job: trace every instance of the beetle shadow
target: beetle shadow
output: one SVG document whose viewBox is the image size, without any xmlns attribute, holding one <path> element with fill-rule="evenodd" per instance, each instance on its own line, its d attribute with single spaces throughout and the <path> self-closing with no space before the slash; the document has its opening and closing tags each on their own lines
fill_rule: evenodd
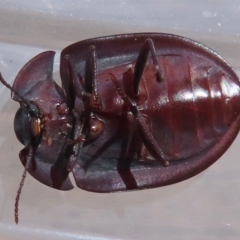
<svg viewBox="0 0 240 240">
<path fill-rule="evenodd" d="M 63 151 L 61 151 L 61 152 L 58 157 L 54 164 L 52 166 L 50 171 L 52 184 L 52 187 L 57 189 L 61 189 L 64 182 L 68 177 L 68 171 L 66 170 L 67 168 L 67 162 L 68 162 Z M 64 146 L 62 150 L 63 150 L 66 148 Z"/>
<path fill-rule="evenodd" d="M 120 143 L 120 151 L 119 158 L 117 158 L 116 170 L 121 178 L 126 187 L 127 190 L 134 190 L 138 188 L 137 183 L 131 171 L 131 165 L 133 161 L 135 156 L 135 152 L 134 141 L 132 141 L 128 150 L 128 144 L 125 138 L 123 137 L 122 136 Z M 119 140 L 119 136 L 121 136 L 121 132 L 123 128 L 122 124 L 120 124 L 118 129 L 115 135 L 113 135 L 110 139 L 105 142 L 102 147 L 100 147 L 94 155 L 87 159 L 86 163 L 84 163 L 83 167 L 86 172 L 96 160 L 116 141 Z"/>
<path fill-rule="evenodd" d="M 137 137 L 136 131 L 134 131 L 131 136 L 124 134 L 123 138 L 121 140 L 121 146 L 120 157 L 118 161 L 117 167 L 117 171 L 118 173 L 125 185 L 127 190 L 134 190 L 138 188 L 137 182 L 131 171 L 131 165 L 133 161 L 135 158 L 137 147 L 136 137 Z"/>
<path fill-rule="evenodd" d="M 134 191 L 122 192 L 112 194 L 108 193 L 102 193 L 82 192 L 81 191 L 79 195 L 79 189 L 70 193 L 69 195 L 66 195 L 66 200 L 70 205 L 74 205 L 76 208 L 75 212 L 76 218 L 80 219 L 83 212 L 89 212 L 90 215 L 97 211 L 102 212 L 107 215 L 113 211 L 119 219 L 123 219 L 127 217 L 131 211 L 130 209 L 143 209 L 143 208 L 147 211 L 152 211 L 153 206 L 158 207 L 154 210 L 160 214 L 168 209 L 171 204 L 175 207 L 176 200 L 185 196 L 189 188 L 196 183 L 200 177 L 192 178 L 184 182 L 156 189 L 150 189 L 138 191 Z M 81 209 L 77 208 L 81 205 Z M 184 201 L 188 201 L 187 199 Z"/>
</svg>

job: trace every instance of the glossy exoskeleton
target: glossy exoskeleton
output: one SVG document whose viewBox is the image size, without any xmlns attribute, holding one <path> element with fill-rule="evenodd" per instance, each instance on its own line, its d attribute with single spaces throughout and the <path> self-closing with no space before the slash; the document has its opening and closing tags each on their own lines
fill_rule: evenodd
<svg viewBox="0 0 240 240">
<path fill-rule="evenodd" d="M 14 126 L 17 137 L 26 147 L 20 152 L 20 159 L 28 172 L 39 181 L 51 187 L 62 190 L 69 190 L 73 187 L 68 176 L 69 172 L 73 173 L 77 186 L 88 191 L 99 192 L 111 192 L 158 187 L 178 182 L 194 176 L 214 163 L 228 148 L 238 133 L 240 125 L 240 84 L 237 76 L 230 66 L 217 54 L 205 46 L 189 39 L 174 35 L 154 33 L 144 33 L 140 34 L 127 34 L 96 38 L 78 42 L 67 47 L 61 53 L 60 71 L 62 83 L 62 89 L 52 80 L 52 72 L 54 51 L 43 52 L 28 62 L 19 73 L 12 87 L 2 80 L 12 91 L 12 98 L 20 103 L 20 108 L 15 115 Z"/>
</svg>

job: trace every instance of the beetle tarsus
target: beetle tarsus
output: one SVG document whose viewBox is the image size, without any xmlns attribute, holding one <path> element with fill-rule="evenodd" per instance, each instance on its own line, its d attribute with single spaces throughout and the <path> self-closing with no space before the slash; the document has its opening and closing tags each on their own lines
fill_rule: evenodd
<svg viewBox="0 0 240 240">
<path fill-rule="evenodd" d="M 17 194 L 16 198 L 15 199 L 15 212 L 14 210 L 15 218 L 15 223 L 18 224 L 19 220 L 19 204 L 21 192 L 23 187 L 24 183 L 27 173 L 27 171 L 28 169 L 33 156 L 33 148 L 30 146 L 28 146 L 29 152 L 28 150 L 28 154 L 26 158 L 26 162 L 24 167 L 24 171 L 22 175 L 22 177 Z"/>
</svg>

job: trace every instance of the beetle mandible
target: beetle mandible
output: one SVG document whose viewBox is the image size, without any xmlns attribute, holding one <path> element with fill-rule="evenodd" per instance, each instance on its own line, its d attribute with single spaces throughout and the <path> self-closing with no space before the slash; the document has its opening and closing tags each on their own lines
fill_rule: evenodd
<svg viewBox="0 0 240 240">
<path fill-rule="evenodd" d="M 62 88 L 57 85 L 52 78 L 54 52 L 50 51 L 41 53 L 27 63 L 18 74 L 12 87 L 1 78 L 1 82 L 12 90 L 12 98 L 20 103 L 20 108 L 15 115 L 14 128 L 18 139 L 25 147 L 20 153 L 20 159 L 25 169 L 16 200 L 15 219 L 18 222 L 18 203 L 23 182 L 27 172 L 46 185 L 61 190 L 69 190 L 73 188 L 68 176 L 71 171 L 79 188 L 95 192 L 105 192 L 124 191 L 158 187 L 176 183 L 191 177 L 204 170 L 216 161 L 229 147 L 238 133 L 240 125 L 240 84 L 237 76 L 231 67 L 217 54 L 203 45 L 192 40 L 175 35 L 159 33 L 140 33 L 117 35 L 90 39 L 78 42 L 67 47 L 61 52 L 60 72 L 62 83 Z"/>
</svg>

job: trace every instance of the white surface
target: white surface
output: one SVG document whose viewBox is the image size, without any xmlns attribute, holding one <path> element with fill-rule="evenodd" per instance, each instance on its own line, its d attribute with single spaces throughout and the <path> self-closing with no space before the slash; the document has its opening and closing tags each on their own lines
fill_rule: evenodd
<svg viewBox="0 0 240 240">
<path fill-rule="evenodd" d="M 240 173 L 239 154 L 240 138 L 236 139 L 234 143 L 224 156 L 206 171 L 191 179 L 171 186 L 150 190 L 126 193 L 106 194 L 97 194 L 86 192 L 77 188 L 68 192 L 61 192 L 47 187 L 38 182 L 30 176 L 27 177 L 20 202 L 20 225 L 15 225 L 13 216 L 14 206 L 14 201 L 22 174 L 23 168 L 18 158 L 18 153 L 22 146 L 16 139 L 13 129 L 13 118 L 19 105 L 10 99 L 10 93 L 4 86 L 0 85 L 0 157 L 0 239 L 111 239 L 152 239 L 179 240 L 226 239 L 231 240 L 240 238 Z M 74 42 L 87 38 L 120 33 L 153 31 L 173 33 L 189 37 L 203 43 L 212 48 L 226 59 L 236 70 L 240 70 L 240 4 L 239 0 L 231 1 L 192 1 L 188 0 L 170 1 L 139 0 L 123 1 L 102 0 L 90 1 L 63 1 L 51 0 L 33 1 L 0 0 L 0 70 L 7 81 L 12 83 L 16 75 L 23 65 L 35 55 L 45 50 L 50 49 L 57 51 L 55 62 L 55 77 L 59 82 L 59 52 L 66 46 Z"/>
</svg>

